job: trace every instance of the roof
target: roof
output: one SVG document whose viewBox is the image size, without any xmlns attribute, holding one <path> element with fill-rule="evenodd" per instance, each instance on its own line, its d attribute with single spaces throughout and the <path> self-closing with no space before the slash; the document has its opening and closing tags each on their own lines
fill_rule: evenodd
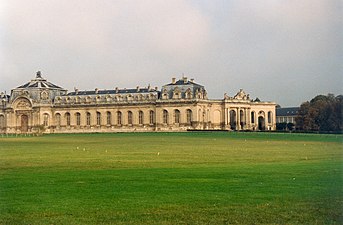
<svg viewBox="0 0 343 225">
<path fill-rule="evenodd" d="M 105 90 L 81 91 L 77 91 L 71 92 L 66 95 L 70 96 L 95 95 L 114 94 L 129 94 L 146 93 L 159 92 L 153 89 L 143 88 L 137 89 L 137 88 L 135 89 L 127 89 L 109 90 Z"/>
<path fill-rule="evenodd" d="M 50 82 L 49 82 L 45 79 L 41 77 L 41 74 L 39 70 L 36 75 L 36 78 L 16 88 L 45 88 L 60 89 L 64 89 L 60 87 Z"/>
<path fill-rule="evenodd" d="M 180 85 L 194 85 L 203 87 L 205 86 L 196 83 L 190 80 L 185 81 L 182 79 L 181 79 L 177 81 L 173 83 L 174 82 L 165 85 L 165 86 Z"/>
<path fill-rule="evenodd" d="M 276 111 L 276 116 L 295 116 L 297 115 L 300 108 L 301 107 L 289 107 L 285 108 L 277 108 Z"/>
</svg>

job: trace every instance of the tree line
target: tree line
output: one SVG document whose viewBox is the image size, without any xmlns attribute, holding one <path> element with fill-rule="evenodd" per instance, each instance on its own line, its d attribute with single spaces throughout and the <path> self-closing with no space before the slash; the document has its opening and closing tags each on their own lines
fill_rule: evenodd
<svg viewBox="0 0 343 225">
<path fill-rule="evenodd" d="M 310 101 L 307 101 L 301 104 L 300 109 L 296 118 L 296 129 L 299 130 L 310 131 L 333 132 L 342 132 L 343 128 L 342 118 L 343 118 L 342 112 L 343 106 L 343 95 L 334 96 L 332 93 L 327 95 L 319 95 L 315 97 Z"/>
</svg>

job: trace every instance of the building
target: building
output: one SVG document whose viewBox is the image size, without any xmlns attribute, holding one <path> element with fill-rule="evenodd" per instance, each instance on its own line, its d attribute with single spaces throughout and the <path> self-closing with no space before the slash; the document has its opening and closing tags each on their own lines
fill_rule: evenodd
<svg viewBox="0 0 343 225">
<path fill-rule="evenodd" d="M 296 124 L 295 118 L 297 117 L 299 109 L 301 109 L 298 107 L 289 107 L 285 108 L 276 108 L 276 123 L 291 123 Z"/>
<path fill-rule="evenodd" d="M 179 80 L 173 78 L 171 83 L 164 85 L 161 90 L 150 87 L 137 87 L 133 89 L 123 89 L 103 90 L 97 89 L 90 91 L 75 90 L 71 92 L 46 80 L 37 72 L 36 77 L 30 81 L 12 90 L 10 95 L 1 94 L 0 119 L 0 133 L 33 133 L 37 132 L 56 133 L 99 132 L 166 131 L 209 130 L 275 130 L 276 126 L 275 108 L 276 104 L 272 102 L 253 101 L 242 89 L 233 98 L 225 94 L 223 99 L 217 100 L 208 99 L 205 87 L 199 84 L 195 83 L 193 79 L 189 80 L 185 77 Z"/>
</svg>

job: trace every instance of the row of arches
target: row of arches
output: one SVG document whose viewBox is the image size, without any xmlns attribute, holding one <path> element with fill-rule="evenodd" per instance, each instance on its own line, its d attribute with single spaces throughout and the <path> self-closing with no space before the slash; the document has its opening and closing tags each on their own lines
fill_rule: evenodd
<svg viewBox="0 0 343 225">
<path fill-rule="evenodd" d="M 99 112 L 95 112 L 95 115 L 90 112 L 83 113 L 77 112 L 73 114 L 69 112 L 63 113 L 59 113 L 59 112 L 54 115 L 54 125 L 58 127 L 63 126 L 74 126 L 72 125 L 81 126 L 100 126 L 105 125 L 109 126 L 114 125 L 152 125 L 156 124 L 156 115 L 155 111 L 151 110 L 147 112 L 139 111 L 135 114 L 134 112 L 129 110 L 125 112 L 120 111 L 116 111 L 115 113 L 108 111 L 104 113 Z M 165 109 L 162 112 L 162 119 L 161 123 L 168 125 L 171 124 L 180 124 L 182 116 L 180 110 L 176 109 L 171 112 Z M 187 124 L 191 124 L 192 120 L 192 110 L 188 109 L 187 108 L 185 118 Z M 43 116 L 43 125 L 47 127 L 51 125 L 49 119 L 49 114 L 45 113 Z M 172 112 L 173 119 L 174 120 L 170 121 L 170 115 Z M 148 115 L 144 114 L 148 112 Z"/>
<path fill-rule="evenodd" d="M 248 123 L 253 127 L 257 127 L 258 130 L 265 130 L 266 128 L 266 123 L 267 123 L 272 126 L 273 120 L 273 115 L 272 111 L 268 111 L 267 116 L 267 118 L 265 112 L 261 110 L 256 114 L 255 110 L 250 112 L 250 117 L 251 118 L 247 118 L 249 114 L 245 114 L 245 111 L 241 110 L 238 110 L 239 115 L 236 114 L 238 113 L 234 110 L 230 110 L 229 114 L 230 128 L 233 130 L 237 130 L 237 128 L 242 129 L 244 129 Z"/>
</svg>

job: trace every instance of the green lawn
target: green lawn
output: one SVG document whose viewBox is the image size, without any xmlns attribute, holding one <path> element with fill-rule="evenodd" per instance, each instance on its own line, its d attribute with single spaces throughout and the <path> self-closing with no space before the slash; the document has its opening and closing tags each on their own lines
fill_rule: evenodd
<svg viewBox="0 0 343 225">
<path fill-rule="evenodd" d="M 38 137 L 0 137 L 0 224 L 266 224 L 343 224 L 343 135 L 337 135 L 258 133 L 235 133 L 219 132 L 217 133 L 134 133 L 100 134 L 48 135 Z"/>
</svg>

